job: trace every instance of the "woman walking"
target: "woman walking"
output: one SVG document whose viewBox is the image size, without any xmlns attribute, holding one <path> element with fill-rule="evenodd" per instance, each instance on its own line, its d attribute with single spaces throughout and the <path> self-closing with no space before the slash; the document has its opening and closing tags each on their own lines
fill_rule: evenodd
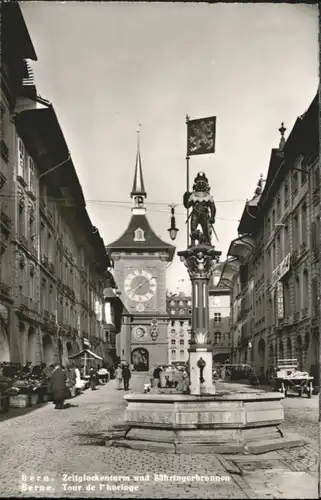
<svg viewBox="0 0 321 500">
<path fill-rule="evenodd" d="M 115 371 L 115 375 L 117 382 L 117 390 L 121 390 L 122 388 L 122 384 L 123 374 L 122 370 L 121 365 L 118 365 L 118 366 Z"/>
</svg>

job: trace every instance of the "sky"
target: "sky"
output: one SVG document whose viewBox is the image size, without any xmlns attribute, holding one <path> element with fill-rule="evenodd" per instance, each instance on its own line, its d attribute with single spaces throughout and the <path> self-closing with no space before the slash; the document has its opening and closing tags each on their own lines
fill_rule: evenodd
<svg viewBox="0 0 321 500">
<path fill-rule="evenodd" d="M 70 151 L 81 183 L 92 223 L 97 226 L 106 245 L 115 240 L 125 231 L 130 219 L 132 206 L 130 198 L 135 166 L 137 124 L 141 123 L 140 142 L 144 180 L 147 193 L 147 216 L 155 232 L 164 240 L 170 242 L 167 230 L 170 224 L 170 203 L 176 203 L 176 220 L 179 231 L 175 244 L 178 251 L 186 248 L 185 210 L 182 204 L 183 193 L 186 189 L 186 113 L 192 119 L 217 116 L 215 154 L 190 157 L 191 182 L 199 171 L 204 171 L 208 177 L 217 210 L 215 228 L 219 242 L 213 242 L 224 258 L 232 239 L 237 238 L 237 228 L 246 200 L 252 198 L 260 173 L 266 177 L 271 148 L 278 147 L 280 138 L 279 127 L 283 121 L 289 134 L 297 117 L 305 112 L 317 91 L 318 81 L 318 6 L 278 4 L 125 3 L 45 2 L 20 2 L 25 20 L 39 60 L 32 65 L 38 93 L 53 104 Z M 176 256 L 167 273 L 167 288 L 171 291 L 189 291 L 189 278 L 183 265 Z"/>
</svg>

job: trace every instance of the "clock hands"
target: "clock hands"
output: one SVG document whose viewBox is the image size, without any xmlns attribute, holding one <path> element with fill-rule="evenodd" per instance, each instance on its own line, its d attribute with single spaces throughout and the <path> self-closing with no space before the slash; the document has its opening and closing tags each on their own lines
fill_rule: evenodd
<svg viewBox="0 0 321 500">
<path fill-rule="evenodd" d="M 144 281 L 141 283 L 133 289 L 133 292 L 135 292 L 140 288 L 142 288 L 140 287 L 146 283 L 146 281 Z"/>
</svg>

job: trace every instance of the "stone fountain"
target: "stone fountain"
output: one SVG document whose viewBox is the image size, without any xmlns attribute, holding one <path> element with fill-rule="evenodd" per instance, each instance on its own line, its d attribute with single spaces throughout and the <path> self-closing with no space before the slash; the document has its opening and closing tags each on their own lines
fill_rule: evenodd
<svg viewBox="0 0 321 500">
<path fill-rule="evenodd" d="M 191 223 L 191 244 L 187 250 L 178 253 L 188 271 L 192 286 L 192 336 L 189 354 L 190 389 L 188 394 L 159 393 L 131 394 L 124 396 L 127 403 L 124 419 L 125 425 L 123 436 L 114 443 L 118 446 L 124 446 L 136 449 L 175 453 L 221 453 L 225 454 L 248 453 L 261 453 L 273 450 L 303 444 L 300 438 L 285 436 L 280 427 L 284 419 L 284 412 L 282 402 L 283 394 L 263 391 L 234 392 L 230 391 L 220 392 L 216 391 L 212 376 L 213 355 L 209 335 L 209 280 L 221 254 L 211 243 L 211 239 L 216 209 L 205 174 L 199 173 L 194 182 L 193 193 L 184 193 L 184 204 L 187 208 L 192 206 Z M 198 228 L 199 224 L 202 228 L 202 233 Z"/>
</svg>

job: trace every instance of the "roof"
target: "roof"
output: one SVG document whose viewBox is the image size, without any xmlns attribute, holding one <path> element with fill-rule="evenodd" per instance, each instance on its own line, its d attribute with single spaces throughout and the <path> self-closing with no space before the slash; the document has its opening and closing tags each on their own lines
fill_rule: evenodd
<svg viewBox="0 0 321 500">
<path fill-rule="evenodd" d="M 258 212 L 258 206 L 261 195 L 255 197 L 251 200 L 246 202 L 240 221 L 238 228 L 238 234 L 243 234 L 252 233 L 253 229 L 255 228 L 256 224 L 255 224 Z"/>
<path fill-rule="evenodd" d="M 138 195 L 142 196 L 147 197 L 147 195 L 144 184 L 142 169 L 141 157 L 140 152 L 139 143 L 138 141 L 137 153 L 136 157 L 135 172 L 134 177 L 133 186 L 131 194 L 131 197 Z"/>
<path fill-rule="evenodd" d="M 22 59 L 29 59 L 37 61 L 37 56 L 29 33 L 23 16 L 18 2 L 7 2 L 1 1 L 1 51 L 8 53 L 14 54 Z"/>
<path fill-rule="evenodd" d="M 120 238 L 106 247 L 108 252 L 115 251 L 122 251 L 124 250 L 140 252 L 153 251 L 164 251 L 168 253 L 171 261 L 173 257 L 175 250 L 174 246 L 161 240 L 153 231 L 146 216 L 142 214 L 134 214 L 131 218 L 128 227 Z M 143 230 L 145 239 L 144 241 L 134 241 L 134 231 L 139 228 Z"/>
</svg>

